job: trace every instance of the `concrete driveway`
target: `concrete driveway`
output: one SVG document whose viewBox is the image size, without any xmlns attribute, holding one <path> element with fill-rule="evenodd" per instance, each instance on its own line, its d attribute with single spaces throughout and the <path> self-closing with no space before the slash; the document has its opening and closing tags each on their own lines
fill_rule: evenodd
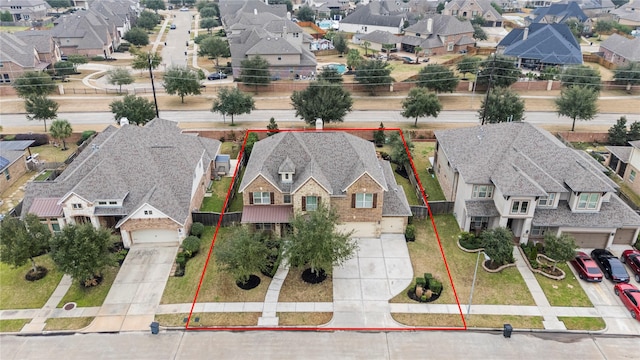
<svg viewBox="0 0 640 360">
<path fill-rule="evenodd" d="M 133 331 L 147 331 L 154 317 L 159 304 L 178 250 L 178 245 L 156 244 L 144 244 L 132 246 L 96 318 L 84 331 L 88 332 Z"/>
</svg>

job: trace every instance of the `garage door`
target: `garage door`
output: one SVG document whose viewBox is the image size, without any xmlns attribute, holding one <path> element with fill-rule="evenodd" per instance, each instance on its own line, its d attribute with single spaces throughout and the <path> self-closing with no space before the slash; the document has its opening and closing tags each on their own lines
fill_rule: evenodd
<svg viewBox="0 0 640 360">
<path fill-rule="evenodd" d="M 337 226 L 337 231 L 344 232 L 353 231 L 352 237 L 368 238 L 372 237 L 376 237 L 380 236 L 376 232 L 377 223 L 368 222 L 348 222 Z"/>
<path fill-rule="evenodd" d="M 618 229 L 615 234 L 613 242 L 613 244 L 619 244 L 628 245 L 633 243 L 633 237 L 635 233 L 635 229 Z"/>
<path fill-rule="evenodd" d="M 132 232 L 132 244 L 153 243 L 178 243 L 178 232 L 174 230 L 158 229 L 146 229 L 144 230 L 137 230 Z"/>
<path fill-rule="evenodd" d="M 383 217 L 381 223 L 381 229 L 382 233 L 404 233 L 404 218 L 392 217 Z"/>
<path fill-rule="evenodd" d="M 570 235 L 575 239 L 575 243 L 581 248 L 605 248 L 607 245 L 609 234 L 607 233 L 592 233 L 570 232 L 564 232 L 564 234 Z"/>
</svg>

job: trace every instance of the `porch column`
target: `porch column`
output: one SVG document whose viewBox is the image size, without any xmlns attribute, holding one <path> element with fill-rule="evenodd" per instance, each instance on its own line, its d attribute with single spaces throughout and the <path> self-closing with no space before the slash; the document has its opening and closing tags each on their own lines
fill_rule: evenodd
<svg viewBox="0 0 640 360">
<path fill-rule="evenodd" d="M 525 244 L 528 242 L 528 238 L 530 233 L 532 221 L 532 218 L 526 218 L 524 221 L 521 234 L 520 237 L 520 244 Z"/>
<path fill-rule="evenodd" d="M 124 247 L 128 249 L 131 247 L 131 240 L 130 236 L 129 231 L 125 230 L 121 228 L 120 230 L 121 230 L 120 232 Z"/>
<path fill-rule="evenodd" d="M 507 227 L 508 219 L 507 217 L 500 217 L 499 222 L 499 227 Z"/>
</svg>

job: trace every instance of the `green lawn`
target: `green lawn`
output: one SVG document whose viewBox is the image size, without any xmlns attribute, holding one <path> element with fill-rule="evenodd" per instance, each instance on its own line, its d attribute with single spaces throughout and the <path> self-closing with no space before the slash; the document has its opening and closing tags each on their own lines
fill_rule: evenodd
<svg viewBox="0 0 640 360">
<path fill-rule="evenodd" d="M 43 329 L 49 331 L 56 330 L 77 330 L 82 329 L 88 326 L 94 319 L 94 317 L 76 317 L 72 318 L 53 318 L 47 319 L 45 329 Z"/>
<path fill-rule="evenodd" d="M 203 202 L 200 210 L 210 212 L 221 212 L 226 198 L 230 183 L 232 178 L 228 177 L 224 177 L 217 181 L 213 181 L 211 187 L 212 196 L 203 198 Z"/>
<path fill-rule="evenodd" d="M 535 274 L 537 280 L 542 288 L 545 295 L 552 306 L 586 307 L 592 307 L 593 305 L 579 283 L 580 280 L 576 279 L 566 263 L 564 264 L 558 264 L 558 268 L 562 269 L 567 275 L 564 279 L 559 281 L 548 278 L 539 274 Z"/>
<path fill-rule="evenodd" d="M 431 167 L 429 160 L 429 158 L 434 156 L 435 143 L 431 142 L 414 142 L 415 146 L 412 155 L 413 162 L 424 190 L 428 197 L 428 201 L 437 201 L 446 200 L 436 177 L 428 173 L 427 168 Z"/>
<path fill-rule="evenodd" d="M 30 262 L 18 268 L 12 268 L 8 265 L 4 263 L 0 263 L 0 298 L 0 310 L 13 309 L 26 309 L 41 308 L 49 298 L 61 280 L 63 274 L 57 270 L 49 255 L 43 255 L 35 259 L 36 265 L 46 267 L 49 271 L 47 275 L 42 279 L 32 282 L 25 280 L 24 276 L 31 267 Z"/>
<path fill-rule="evenodd" d="M 78 281 L 74 280 L 71 286 L 63 298 L 57 306 L 58 308 L 62 308 L 66 303 L 75 302 L 78 307 L 93 307 L 102 305 L 114 281 L 120 267 L 110 267 L 104 270 L 102 282 L 97 286 L 86 288 L 80 285 Z"/>
<path fill-rule="evenodd" d="M 567 330 L 581 330 L 594 331 L 606 329 L 606 325 L 603 319 L 599 317 L 558 317 L 558 319 L 564 323 Z"/>
<path fill-rule="evenodd" d="M 409 180 L 405 178 L 398 174 L 394 170 L 394 175 L 397 183 L 402 186 L 406 195 L 409 205 L 422 205 L 422 201 L 419 201 L 413 186 Z M 392 166 L 393 169 L 396 166 Z"/>
<path fill-rule="evenodd" d="M 24 31 L 29 29 L 29 27 L 19 26 L 0 26 L 0 32 L 8 32 L 12 33 L 20 31 Z"/>
<path fill-rule="evenodd" d="M 229 154 L 232 159 L 237 159 L 241 146 L 242 145 L 232 141 L 224 141 L 226 142 L 222 142 L 220 150 L 221 155 L 222 154 Z"/>
<path fill-rule="evenodd" d="M 24 326 L 25 325 L 31 321 L 31 319 L 14 319 L 10 320 L 0 320 L 0 332 L 19 332 Z"/>
<path fill-rule="evenodd" d="M 53 171 L 51 170 L 48 170 L 44 171 L 35 178 L 34 181 L 44 181 L 50 176 Z"/>
</svg>

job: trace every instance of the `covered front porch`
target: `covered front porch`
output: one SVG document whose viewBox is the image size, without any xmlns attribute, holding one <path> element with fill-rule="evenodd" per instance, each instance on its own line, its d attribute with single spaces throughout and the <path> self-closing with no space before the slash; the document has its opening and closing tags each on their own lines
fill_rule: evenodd
<svg viewBox="0 0 640 360">
<path fill-rule="evenodd" d="M 249 224 L 254 231 L 270 232 L 277 236 L 281 236 L 289 231 L 290 227 L 290 222 L 293 217 L 293 205 L 250 205 L 243 207 L 241 222 L 243 224 Z"/>
</svg>

